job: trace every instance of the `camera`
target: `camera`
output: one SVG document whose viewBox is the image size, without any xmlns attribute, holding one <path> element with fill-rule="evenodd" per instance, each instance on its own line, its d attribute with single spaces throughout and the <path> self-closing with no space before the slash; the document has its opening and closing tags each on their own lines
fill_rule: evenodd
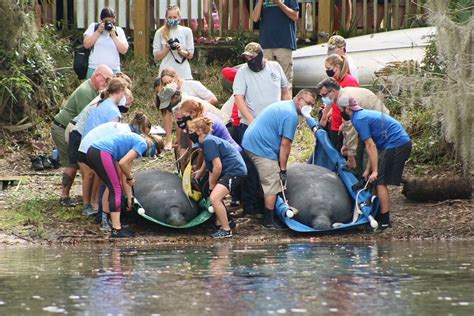
<svg viewBox="0 0 474 316">
<path fill-rule="evenodd" d="M 114 23 L 110 21 L 106 21 L 104 26 L 105 30 L 110 31 L 112 30 L 114 26 L 113 24 Z"/>
<path fill-rule="evenodd" d="M 180 43 L 178 39 L 176 38 L 172 38 L 167 41 L 167 42 L 169 45 L 171 50 L 176 50 L 179 43 Z"/>
</svg>

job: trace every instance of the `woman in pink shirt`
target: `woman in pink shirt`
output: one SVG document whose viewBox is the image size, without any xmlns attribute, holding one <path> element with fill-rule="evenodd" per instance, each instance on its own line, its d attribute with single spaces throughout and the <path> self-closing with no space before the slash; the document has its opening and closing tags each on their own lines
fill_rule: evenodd
<svg viewBox="0 0 474 316">
<path fill-rule="evenodd" d="M 342 119 L 340 111 L 337 105 L 329 98 L 324 97 L 323 100 L 325 107 L 322 113 L 321 122 L 320 121 L 321 126 L 325 127 L 327 126 L 329 137 L 333 145 L 338 151 L 341 149 L 343 142 L 343 137 L 341 129 L 342 127 Z M 325 59 L 325 63 L 326 73 L 329 77 L 333 77 L 339 84 L 342 88 L 347 87 L 359 87 L 359 83 L 355 77 L 350 74 L 349 65 L 347 59 L 343 56 L 332 54 Z"/>
</svg>

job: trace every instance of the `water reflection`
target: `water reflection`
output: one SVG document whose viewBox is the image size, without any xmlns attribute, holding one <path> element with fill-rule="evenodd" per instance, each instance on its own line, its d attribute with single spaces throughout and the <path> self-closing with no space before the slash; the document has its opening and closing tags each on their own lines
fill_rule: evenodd
<svg viewBox="0 0 474 316">
<path fill-rule="evenodd" d="M 48 312 L 82 314 L 180 314 L 184 315 L 207 314 L 270 314 L 293 313 L 349 315 L 358 314 L 421 314 L 438 313 L 474 314 L 474 268 L 472 261 L 474 251 L 471 243 L 426 243 L 329 244 L 242 245 L 224 242 L 208 247 L 108 248 L 4 249 L 0 258 L 0 314 L 35 314 Z"/>
</svg>

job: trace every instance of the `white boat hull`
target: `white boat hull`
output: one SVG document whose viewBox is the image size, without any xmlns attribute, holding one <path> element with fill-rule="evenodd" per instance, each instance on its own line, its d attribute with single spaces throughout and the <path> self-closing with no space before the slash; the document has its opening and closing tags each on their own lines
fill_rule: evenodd
<svg viewBox="0 0 474 316">
<path fill-rule="evenodd" d="M 384 67 L 391 62 L 398 61 L 413 60 L 419 62 L 423 59 L 425 52 L 425 48 L 428 44 L 430 36 L 435 34 L 436 30 L 433 26 L 421 28 L 407 29 L 373 34 L 355 37 L 346 39 L 348 53 L 354 61 L 358 68 L 360 84 L 366 86 L 371 85 L 375 77 L 374 73 Z M 317 83 L 327 77 L 325 72 L 324 61 L 327 56 L 327 43 L 315 45 L 296 50 L 293 54 L 294 70 L 294 75 L 293 86 L 296 88 L 314 88 Z"/>
</svg>

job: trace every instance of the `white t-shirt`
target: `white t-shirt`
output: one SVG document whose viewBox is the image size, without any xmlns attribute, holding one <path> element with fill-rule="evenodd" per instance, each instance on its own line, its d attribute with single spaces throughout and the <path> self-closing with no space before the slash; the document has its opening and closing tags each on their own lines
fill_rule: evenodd
<svg viewBox="0 0 474 316">
<path fill-rule="evenodd" d="M 100 125 L 91 130 L 82 140 L 79 147 L 78 151 L 86 154 L 91 145 L 96 141 L 105 136 L 113 135 L 118 134 L 122 134 L 131 133 L 130 125 L 126 123 L 109 122 Z"/>
<path fill-rule="evenodd" d="M 176 57 L 176 60 L 180 61 L 184 58 L 175 50 L 172 50 L 162 59 L 160 65 L 159 70 L 159 74 L 161 74 L 162 70 L 169 67 L 172 67 L 182 79 L 193 79 L 189 62 L 186 58 L 181 64 L 175 61 Z M 178 26 L 175 28 L 170 28 L 170 38 L 177 38 L 183 50 L 190 52 L 194 54 L 194 43 L 192 31 L 190 28 L 182 26 Z M 167 42 L 162 36 L 160 31 L 157 30 L 154 37 L 153 44 L 153 54 L 162 50 L 165 46 Z"/>
<path fill-rule="evenodd" d="M 181 86 L 181 91 L 191 96 L 197 97 L 203 100 L 208 100 L 214 98 L 216 98 L 215 94 L 213 93 L 207 88 L 199 81 L 195 80 L 184 80 L 182 87 Z"/>
<path fill-rule="evenodd" d="M 359 76 L 357 66 L 354 62 L 352 58 L 347 54 L 345 56 L 347 59 L 349 66 L 350 74 L 354 77 L 359 81 Z"/>
<path fill-rule="evenodd" d="M 268 61 L 267 59 L 264 69 L 258 72 L 254 72 L 248 68 L 246 64 L 239 68 L 233 84 L 233 94 L 244 96 L 245 101 L 251 113 L 254 118 L 267 106 L 275 102 L 281 101 L 281 89 L 288 87 L 289 84 L 283 71 L 279 63 L 275 61 Z M 239 115 L 241 118 L 241 122 L 248 125 L 249 123 L 239 111 Z"/>
<path fill-rule="evenodd" d="M 111 36 L 107 31 L 103 31 L 95 43 L 89 57 L 89 68 L 95 69 L 98 65 L 105 64 L 109 66 L 114 72 L 120 71 L 120 57 L 119 52 Z M 124 32 L 121 27 L 115 26 L 118 37 L 121 41 L 126 42 L 127 40 Z M 89 36 L 93 35 L 95 27 L 97 23 L 92 23 L 84 33 L 84 35 Z"/>
</svg>

